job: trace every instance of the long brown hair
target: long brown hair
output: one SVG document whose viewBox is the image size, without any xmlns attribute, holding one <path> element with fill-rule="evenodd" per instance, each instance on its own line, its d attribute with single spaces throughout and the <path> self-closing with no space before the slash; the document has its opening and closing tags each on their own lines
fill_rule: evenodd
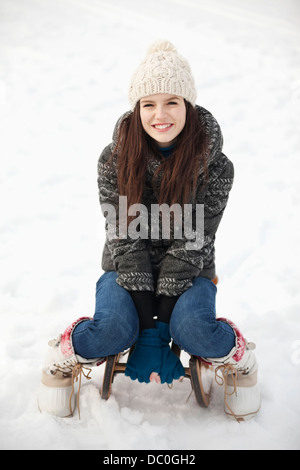
<svg viewBox="0 0 300 470">
<path fill-rule="evenodd" d="M 199 113 L 189 102 L 185 101 L 186 109 L 186 123 L 181 133 L 177 136 L 176 143 L 173 153 L 167 158 L 161 158 L 161 162 L 156 171 L 153 178 L 153 187 L 159 204 L 166 203 L 170 205 L 177 203 L 183 204 L 189 202 L 195 193 L 200 167 L 203 167 L 204 181 L 207 176 L 207 134 L 204 127 L 199 118 Z M 119 194 L 127 197 L 128 207 L 135 203 L 141 203 L 145 182 L 148 159 L 150 154 L 159 156 L 159 148 L 143 129 L 140 117 L 140 106 L 139 101 L 133 111 L 120 124 L 117 143 L 113 154 L 117 156 L 118 178 Z"/>
</svg>

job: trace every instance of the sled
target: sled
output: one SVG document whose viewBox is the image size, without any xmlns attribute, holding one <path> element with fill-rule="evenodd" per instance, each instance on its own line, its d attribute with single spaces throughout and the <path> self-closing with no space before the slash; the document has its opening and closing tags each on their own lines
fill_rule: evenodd
<svg viewBox="0 0 300 470">
<path fill-rule="evenodd" d="M 208 378 L 206 385 L 202 377 L 207 376 L 207 373 L 210 368 L 210 365 L 200 360 L 197 356 L 191 355 L 189 361 L 189 367 L 185 367 L 185 378 L 189 379 L 197 402 L 200 407 L 208 407 L 210 402 L 212 386 L 212 376 Z M 108 400 L 110 396 L 113 382 L 115 375 L 121 373 L 125 373 L 126 363 L 120 359 L 128 353 L 128 358 L 133 351 L 134 347 L 133 345 L 128 352 L 107 356 L 106 361 L 104 375 L 102 385 L 100 392 L 102 399 Z M 179 358 L 181 353 L 181 349 L 172 341 L 171 349 Z M 218 283 L 218 278 L 217 275 L 212 281 L 216 286 Z"/>
<path fill-rule="evenodd" d="M 210 402 L 212 380 L 209 380 L 208 387 L 204 385 L 203 376 L 208 370 L 209 366 L 201 361 L 200 361 L 198 357 L 191 355 L 189 361 L 189 367 L 185 367 L 185 378 L 190 379 L 192 390 L 194 392 L 197 403 L 200 407 L 208 407 Z M 134 349 L 134 345 L 130 350 L 124 353 L 108 356 L 106 358 L 104 374 L 102 384 L 100 391 L 101 399 L 108 400 L 111 394 L 112 386 L 115 376 L 121 373 L 125 373 L 126 363 L 122 360 L 128 353 L 128 358 Z M 180 358 L 181 349 L 176 344 L 172 343 L 172 351 Z"/>
<path fill-rule="evenodd" d="M 210 402 L 212 383 L 212 376 L 208 378 L 206 385 L 203 380 L 204 376 L 207 378 L 207 373 L 210 368 L 210 365 L 202 361 L 196 356 L 190 355 L 189 367 L 185 367 L 185 378 L 190 379 L 192 390 L 194 392 L 196 400 L 199 406 L 204 407 L 208 407 Z M 116 374 L 124 374 L 126 367 L 126 362 L 120 360 L 128 353 L 128 358 L 135 347 L 133 345 L 128 352 L 107 356 L 105 366 L 104 374 L 100 394 L 103 400 L 108 400 L 110 396 L 113 381 Z M 172 341 L 172 350 L 177 357 L 180 357 L 181 349 Z M 217 275 L 212 281 L 216 286 L 218 283 L 218 278 Z"/>
</svg>

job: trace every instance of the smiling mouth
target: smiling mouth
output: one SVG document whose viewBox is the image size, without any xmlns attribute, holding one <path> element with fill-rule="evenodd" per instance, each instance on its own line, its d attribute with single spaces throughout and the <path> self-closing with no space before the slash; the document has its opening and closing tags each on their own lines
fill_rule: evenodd
<svg viewBox="0 0 300 470">
<path fill-rule="evenodd" d="M 167 130 L 173 126 L 173 124 L 159 124 L 151 126 L 156 129 L 157 130 L 158 130 L 162 131 Z"/>
</svg>

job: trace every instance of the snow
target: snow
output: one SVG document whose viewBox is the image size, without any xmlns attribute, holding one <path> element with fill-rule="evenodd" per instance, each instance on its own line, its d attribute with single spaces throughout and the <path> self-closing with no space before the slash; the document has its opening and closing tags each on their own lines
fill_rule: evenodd
<svg viewBox="0 0 300 470">
<path fill-rule="evenodd" d="M 0 310 L 1 318 L 0 449 L 158 450 L 195 449 L 300 449 L 300 408 L 299 231 L 300 27 L 300 6 L 298 0 L 171 0 L 146 2 L 142 0 L 0 0 L 0 124 L 1 182 L 0 255 L 1 263 Z M 223 390 L 214 382 L 211 406 L 207 409 L 199 408 L 187 380 L 172 387 L 138 384 L 121 375 L 116 376 L 109 401 L 101 400 L 99 391 L 105 366 L 94 369 L 91 382 L 84 381 L 80 396 L 81 418 L 60 419 L 38 412 L 36 400 L 41 366 L 47 343 L 80 315 L 93 315 L 95 283 L 101 274 L 100 262 L 104 236 L 103 221 L 98 202 L 96 179 L 96 163 L 101 150 L 110 140 L 115 121 L 128 108 L 127 91 L 131 75 L 151 43 L 158 38 L 169 39 L 190 62 L 197 84 L 199 104 L 210 110 L 220 123 L 225 138 L 224 151 L 234 161 L 236 175 L 231 197 L 217 236 L 218 313 L 236 322 L 248 339 L 256 343 L 262 399 L 262 410 L 254 420 L 239 424 L 225 417 L 222 404 Z"/>
</svg>

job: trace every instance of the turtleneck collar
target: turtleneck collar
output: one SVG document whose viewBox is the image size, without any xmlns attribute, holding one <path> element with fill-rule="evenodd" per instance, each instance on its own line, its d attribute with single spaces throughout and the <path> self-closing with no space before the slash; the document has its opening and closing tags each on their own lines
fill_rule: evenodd
<svg viewBox="0 0 300 470">
<path fill-rule="evenodd" d="M 159 148 L 160 153 L 165 157 L 169 157 L 172 153 L 175 147 L 175 144 L 173 144 L 167 147 Z"/>
</svg>

